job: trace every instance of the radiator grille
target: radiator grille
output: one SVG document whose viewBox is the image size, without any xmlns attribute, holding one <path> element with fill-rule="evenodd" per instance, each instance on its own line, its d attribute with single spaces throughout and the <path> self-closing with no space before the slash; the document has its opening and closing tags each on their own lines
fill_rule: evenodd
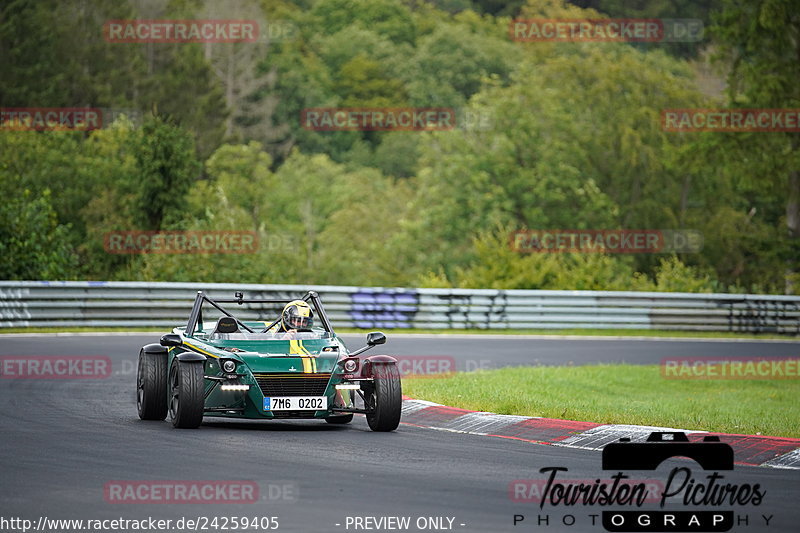
<svg viewBox="0 0 800 533">
<path fill-rule="evenodd" d="M 298 396 L 323 396 L 331 377 L 331 373 L 254 373 L 254 376 L 262 392 L 265 397 Z"/>
<path fill-rule="evenodd" d="M 290 410 L 282 411 L 271 411 L 274 419 L 280 419 L 289 418 L 293 419 L 304 418 L 314 418 L 316 411 L 302 410 Z"/>
</svg>

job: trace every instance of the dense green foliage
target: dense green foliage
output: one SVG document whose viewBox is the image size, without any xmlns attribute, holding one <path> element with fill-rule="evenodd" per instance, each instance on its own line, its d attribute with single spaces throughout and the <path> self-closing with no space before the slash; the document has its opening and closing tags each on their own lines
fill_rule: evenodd
<svg viewBox="0 0 800 533">
<path fill-rule="evenodd" d="M 106 279 L 628 290 L 800 292 L 800 183 L 797 133 L 668 133 L 661 129 L 661 110 L 672 108 L 755 107 L 800 108 L 799 16 L 793 0 L 642 2 L 535 0 L 525 2 L 389 0 L 242 1 L 178 0 L 146 3 L 104 0 L 73 2 L 12 0 L 0 6 L 0 107 L 88 107 L 134 110 L 111 125 L 89 133 L 0 130 L 0 252 L 0 279 Z M 508 37 L 510 18 L 590 18 L 599 16 L 701 18 L 709 25 L 703 42 L 667 46 L 615 43 L 518 43 Z M 518 228 L 685 228 L 703 232 L 703 252 L 676 255 L 522 254 L 510 250 L 508 235 Z M 284 37 L 237 44 L 134 44 L 105 42 L 101 28 L 107 19 L 256 19 L 265 27 L 292 29 Z M 454 107 L 459 125 L 454 130 L 434 132 L 328 132 L 303 129 L 299 116 L 306 107 Z M 258 232 L 258 252 L 238 255 L 110 255 L 103 247 L 104 233 L 119 230 L 229 230 Z M 711 94 L 698 83 L 696 58 L 712 51 L 729 90 Z"/>
</svg>

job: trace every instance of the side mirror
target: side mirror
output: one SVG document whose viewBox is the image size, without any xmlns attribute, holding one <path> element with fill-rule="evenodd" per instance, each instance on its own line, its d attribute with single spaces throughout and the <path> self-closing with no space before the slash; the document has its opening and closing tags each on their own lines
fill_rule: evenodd
<svg viewBox="0 0 800 533">
<path fill-rule="evenodd" d="M 163 335 L 160 339 L 160 344 L 165 347 L 173 347 L 180 346 L 182 343 L 180 335 L 172 333 Z"/>
<path fill-rule="evenodd" d="M 367 346 L 350 353 L 348 357 L 353 357 L 362 353 L 377 345 L 384 344 L 386 341 L 386 337 L 384 333 L 380 332 L 371 332 L 367 334 Z"/>
<path fill-rule="evenodd" d="M 381 332 L 371 332 L 367 334 L 367 344 L 370 346 L 380 345 L 385 343 L 387 339 L 385 334 Z"/>
</svg>

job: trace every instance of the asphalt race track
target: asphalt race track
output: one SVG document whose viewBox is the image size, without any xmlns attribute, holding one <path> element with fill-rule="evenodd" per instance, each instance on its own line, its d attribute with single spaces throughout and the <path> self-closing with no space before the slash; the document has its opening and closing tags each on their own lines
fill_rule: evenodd
<svg viewBox="0 0 800 533">
<path fill-rule="evenodd" d="M 453 531 L 476 532 L 513 531 L 605 531 L 599 521 L 593 526 L 591 515 L 632 507 L 566 506 L 514 500 L 514 480 L 547 478 L 540 468 L 567 467 L 558 478 L 607 479 L 614 473 L 602 472 L 599 452 L 419 428 L 402 423 L 397 433 L 374 434 L 358 416 L 350 426 L 336 427 L 320 421 L 237 422 L 207 417 L 199 430 L 174 430 L 168 422 L 140 422 L 135 407 L 135 361 L 140 345 L 157 341 L 158 335 L 3 336 L 0 356 L 59 355 L 109 356 L 114 371 L 106 379 L 0 379 L 0 531 L 23 531 L 2 519 L 17 518 L 31 520 L 34 528 L 42 516 L 50 519 L 171 519 L 170 531 L 235 530 L 230 522 L 222 528 L 225 517 L 278 517 L 278 531 Z M 800 342 L 743 342 L 531 339 L 467 339 L 460 337 L 391 336 L 382 353 L 402 355 L 448 355 L 459 361 L 490 361 L 484 367 L 530 364 L 581 364 L 603 361 L 656 364 L 664 357 L 737 356 L 798 356 Z M 750 492 L 757 483 L 764 495 L 761 503 L 723 504 L 715 508 L 682 506 L 680 501 L 668 500 L 666 509 L 732 510 L 736 520 L 732 531 L 791 532 L 800 524 L 800 471 L 738 466 L 719 481 Z M 108 490 L 130 481 L 147 481 L 162 484 L 188 481 L 243 482 L 256 489 L 256 500 L 232 497 L 221 503 L 116 503 Z M 638 472 L 640 479 L 666 479 L 672 467 L 691 467 L 696 486 L 710 483 L 697 464 L 672 459 L 654 472 Z M 180 518 L 199 520 L 208 527 L 175 527 Z M 350 349 L 360 347 L 362 336 L 345 335 Z M 410 517 L 404 530 L 386 517 Z M 68 531 L 76 528 L 42 528 L 38 531 Z"/>
</svg>

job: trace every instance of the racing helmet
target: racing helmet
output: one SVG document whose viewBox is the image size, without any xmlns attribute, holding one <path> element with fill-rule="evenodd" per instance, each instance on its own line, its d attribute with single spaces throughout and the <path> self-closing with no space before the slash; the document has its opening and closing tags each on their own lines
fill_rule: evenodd
<svg viewBox="0 0 800 533">
<path fill-rule="evenodd" d="M 313 325 L 313 312 L 308 303 L 302 300 L 295 300 L 288 303 L 284 308 L 282 315 L 282 322 L 284 331 L 295 330 L 310 330 Z"/>
</svg>

